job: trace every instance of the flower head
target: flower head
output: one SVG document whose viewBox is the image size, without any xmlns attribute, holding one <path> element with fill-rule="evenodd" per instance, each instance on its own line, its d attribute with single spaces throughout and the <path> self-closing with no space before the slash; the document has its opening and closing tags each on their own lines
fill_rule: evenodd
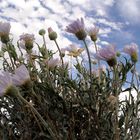
<svg viewBox="0 0 140 140">
<path fill-rule="evenodd" d="M 96 59 L 101 60 L 107 61 L 106 62 L 110 65 L 108 66 L 112 66 L 116 65 L 117 61 L 116 60 L 116 53 L 117 53 L 115 49 L 115 46 L 111 45 L 108 46 L 104 48 L 101 48 L 95 55 Z"/>
<path fill-rule="evenodd" d="M 2 43 L 7 43 L 9 40 L 9 35 L 11 26 L 10 23 L 4 22 L 0 22 L 0 36 Z"/>
<path fill-rule="evenodd" d="M 61 62 L 58 58 L 52 58 L 46 61 L 46 62 L 49 68 L 49 69 L 53 69 L 58 66 Z"/>
<path fill-rule="evenodd" d="M 46 31 L 44 29 L 40 29 L 39 31 L 39 35 L 43 36 L 44 34 L 45 36 Z"/>
<path fill-rule="evenodd" d="M 12 83 L 11 75 L 7 72 L 2 72 L 2 74 L 0 74 L 0 96 L 2 96 L 8 93 L 8 92 L 10 88 L 10 86 L 11 88 L 13 84 Z"/>
<path fill-rule="evenodd" d="M 20 44 L 23 49 L 27 50 L 31 50 L 33 47 L 33 42 L 35 39 L 33 34 L 29 34 L 28 33 L 20 35 Z"/>
<path fill-rule="evenodd" d="M 29 84 L 30 80 L 30 76 L 28 71 L 26 67 L 24 66 L 26 65 L 22 65 L 20 66 L 15 70 L 15 74 L 12 75 L 12 80 L 14 85 L 19 86 L 23 86 Z"/>
<path fill-rule="evenodd" d="M 124 52 L 130 55 L 131 57 L 131 59 L 133 62 L 137 62 L 138 58 L 138 53 L 137 55 L 138 49 L 138 48 L 137 44 L 133 43 L 129 44 L 131 45 L 126 45 L 124 48 Z"/>
<path fill-rule="evenodd" d="M 52 40 L 56 40 L 57 36 L 57 33 L 54 31 L 53 30 L 50 26 L 48 29 L 48 31 L 49 39 Z"/>
<path fill-rule="evenodd" d="M 66 30 L 67 32 L 75 34 L 76 37 L 80 40 L 81 40 L 85 39 L 87 34 L 86 34 L 85 30 L 85 26 L 83 18 L 79 19 L 78 19 L 74 21 L 70 24 L 67 26 L 66 25 Z"/>
<path fill-rule="evenodd" d="M 70 46 L 65 49 L 69 52 L 68 55 L 71 56 L 76 57 L 80 55 L 84 50 L 83 48 L 80 48 L 73 44 L 70 44 L 72 45 L 68 45 Z"/>
<path fill-rule="evenodd" d="M 99 27 L 95 26 L 91 27 L 90 27 L 86 29 L 87 33 L 90 37 L 92 41 L 96 41 L 97 40 L 97 36 L 99 31 Z"/>
</svg>

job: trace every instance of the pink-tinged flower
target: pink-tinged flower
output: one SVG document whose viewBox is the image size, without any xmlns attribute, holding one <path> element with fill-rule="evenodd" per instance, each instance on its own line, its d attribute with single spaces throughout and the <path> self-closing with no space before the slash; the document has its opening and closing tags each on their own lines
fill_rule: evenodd
<svg viewBox="0 0 140 140">
<path fill-rule="evenodd" d="M 48 35 L 50 40 L 56 40 L 57 38 L 57 34 L 50 26 L 48 29 Z"/>
<path fill-rule="evenodd" d="M 11 27 L 10 23 L 4 22 L 0 22 L 0 34 L 9 34 L 10 33 L 10 29 Z"/>
<path fill-rule="evenodd" d="M 110 65 L 108 66 L 113 66 L 117 64 L 116 55 L 117 51 L 116 53 L 115 46 L 111 45 L 108 46 L 104 48 L 101 48 L 95 55 L 96 59 L 101 60 L 107 61 L 106 62 Z"/>
<path fill-rule="evenodd" d="M 130 55 L 131 56 L 131 60 L 134 62 L 137 62 L 138 60 L 138 48 L 137 44 L 133 43 L 129 44 L 131 45 L 126 45 L 124 48 L 124 52 Z"/>
<path fill-rule="evenodd" d="M 3 43 L 7 43 L 9 40 L 9 35 L 11 26 L 10 23 L 4 22 L 0 22 L 0 36 L 1 40 Z"/>
<path fill-rule="evenodd" d="M 95 26 L 91 27 L 93 26 L 90 27 L 86 29 L 87 33 L 90 37 L 92 41 L 96 41 L 97 40 L 97 36 L 99 32 L 99 27 Z"/>
<path fill-rule="evenodd" d="M 30 76 L 28 71 L 26 67 L 24 66 L 26 65 L 22 65 L 20 66 L 15 70 L 15 74 L 12 75 L 12 80 L 14 85 L 19 86 L 25 85 L 30 82 Z"/>
<path fill-rule="evenodd" d="M 70 33 L 75 34 L 76 37 L 80 40 L 81 40 L 85 39 L 87 35 L 85 31 L 85 26 L 83 18 L 79 19 L 78 19 L 74 21 L 70 24 L 67 26 L 66 27 L 66 31 Z"/>
<path fill-rule="evenodd" d="M 27 50 L 31 50 L 33 47 L 33 42 L 35 39 L 33 34 L 29 34 L 28 33 L 20 35 L 20 45 L 23 49 Z"/>
<path fill-rule="evenodd" d="M 2 96 L 6 94 L 7 94 L 7 93 L 9 90 L 13 85 L 11 75 L 7 72 L 2 72 L 0 75 L 0 96 Z"/>
<path fill-rule="evenodd" d="M 84 50 L 83 48 L 80 48 L 73 44 L 70 44 L 72 45 L 68 45 L 70 46 L 65 49 L 69 52 L 68 55 L 71 56 L 76 57 L 80 55 Z"/>
<path fill-rule="evenodd" d="M 46 62 L 49 68 L 49 69 L 53 69 L 58 66 L 60 66 L 58 65 L 62 62 L 57 58 L 52 58 L 46 61 Z"/>
</svg>

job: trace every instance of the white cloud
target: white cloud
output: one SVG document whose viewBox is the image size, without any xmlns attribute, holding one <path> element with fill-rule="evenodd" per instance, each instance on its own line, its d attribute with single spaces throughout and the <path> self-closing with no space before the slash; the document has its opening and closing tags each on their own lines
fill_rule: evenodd
<svg viewBox="0 0 140 140">
<path fill-rule="evenodd" d="M 47 30 L 47 28 L 51 26 L 58 34 L 60 39 L 59 42 L 64 42 L 59 44 L 62 47 L 66 46 L 66 43 L 72 43 L 71 41 L 64 36 L 64 30 L 65 28 L 71 21 L 81 17 L 85 17 L 85 23 L 88 25 L 95 23 L 96 24 L 97 22 L 103 24 L 101 25 L 105 25 L 100 29 L 100 33 L 104 36 L 108 37 L 108 35 L 111 31 L 112 29 L 119 30 L 123 27 L 122 26 L 121 23 L 117 23 L 109 21 L 105 18 L 101 16 L 108 16 L 107 11 L 108 13 L 108 8 L 114 5 L 114 0 L 103 0 L 105 1 L 99 0 L 65 0 L 66 1 L 58 0 L 49 0 L 51 1 L 45 0 L 29 0 L 25 2 L 25 0 L 3 0 L 1 3 L 0 8 L 2 8 L 3 12 L 4 13 L 0 13 L 0 16 L 3 16 L 12 18 L 16 20 L 18 22 L 15 22 L 11 21 L 12 28 L 11 31 L 14 35 L 15 37 L 13 38 L 17 39 L 19 35 L 26 32 L 29 33 L 34 33 L 36 36 L 37 41 L 42 41 L 40 36 L 38 34 L 39 29 L 43 28 Z M 16 8 L 8 7 L 9 4 L 15 5 Z M 92 18 L 94 17 L 94 13 L 100 17 Z M 38 17 L 41 17 L 45 19 L 41 21 Z M 46 36 L 46 42 L 50 42 L 48 38 Z M 90 12 L 90 17 L 86 14 Z M 23 26 L 27 24 L 27 27 Z"/>
<path fill-rule="evenodd" d="M 122 0 L 118 0 L 117 5 L 119 11 L 122 17 L 123 17 L 128 20 L 130 21 L 128 22 L 135 23 L 140 23 L 140 11 L 139 13 L 140 7 L 140 1 L 138 0 L 126 0 L 128 1 Z"/>
</svg>

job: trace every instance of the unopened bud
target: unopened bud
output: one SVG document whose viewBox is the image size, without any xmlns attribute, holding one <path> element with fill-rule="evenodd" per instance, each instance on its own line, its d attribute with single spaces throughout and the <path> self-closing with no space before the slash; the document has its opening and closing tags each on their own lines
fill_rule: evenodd
<svg viewBox="0 0 140 140">
<path fill-rule="evenodd" d="M 40 29 L 42 30 L 39 30 L 39 35 L 43 36 L 44 34 L 45 36 L 46 31 L 44 29 Z"/>
<path fill-rule="evenodd" d="M 121 53 L 118 51 L 116 54 L 117 57 L 120 57 Z"/>
<path fill-rule="evenodd" d="M 138 57 L 137 53 L 133 53 L 131 56 L 131 58 L 132 62 L 136 63 L 138 61 Z"/>
<path fill-rule="evenodd" d="M 50 26 L 48 29 L 48 31 L 49 39 L 52 40 L 56 40 L 57 38 L 57 33 L 55 31 L 54 32 Z"/>
</svg>

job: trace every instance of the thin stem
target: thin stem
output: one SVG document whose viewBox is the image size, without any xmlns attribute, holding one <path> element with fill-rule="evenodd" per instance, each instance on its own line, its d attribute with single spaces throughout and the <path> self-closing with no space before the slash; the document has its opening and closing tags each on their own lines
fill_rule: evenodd
<svg viewBox="0 0 140 140">
<path fill-rule="evenodd" d="M 55 135 L 51 129 L 49 125 L 49 124 L 46 123 L 46 122 L 38 112 L 30 103 L 21 96 L 19 92 L 18 92 L 17 96 L 18 94 L 18 96 L 21 100 L 22 101 L 29 106 L 38 117 L 44 126 L 46 129 L 47 127 L 47 129 L 54 140 L 58 140 L 57 139 Z"/>
<path fill-rule="evenodd" d="M 134 66 L 132 76 L 130 88 L 131 86 L 131 89 L 133 85 L 135 72 L 136 68 L 136 64 L 134 64 Z M 131 94 L 131 90 L 129 90 L 129 102 L 130 104 Z"/>
<path fill-rule="evenodd" d="M 7 50 L 11 63 L 14 70 L 15 70 L 14 62 L 13 61 L 11 57 L 11 54 L 9 48 L 9 44 L 5 45 L 7 46 Z"/>
<path fill-rule="evenodd" d="M 97 54 L 98 50 L 98 49 L 95 41 L 94 40 L 94 44 L 96 52 Z M 100 60 L 98 58 L 97 62 L 98 64 L 98 68 L 100 68 Z M 101 74 L 99 69 L 99 71 L 99 84 L 100 82 L 100 76 Z"/>
<path fill-rule="evenodd" d="M 70 56 L 70 76 L 72 80 L 72 56 Z"/>
<path fill-rule="evenodd" d="M 87 45 L 85 39 L 83 41 L 87 52 L 89 63 L 89 67 L 90 75 L 90 79 L 92 77 L 92 73 L 91 60 L 89 50 Z"/>
<path fill-rule="evenodd" d="M 89 66 L 90 76 L 90 93 L 88 93 L 91 103 L 93 103 L 94 102 L 91 94 L 92 94 L 92 73 L 91 60 L 89 50 L 87 45 L 85 39 L 83 40 L 87 53 L 89 62 Z"/>
<path fill-rule="evenodd" d="M 113 84 L 115 91 L 115 96 L 117 101 L 116 102 L 115 115 L 116 118 L 114 123 L 115 127 L 115 138 L 114 136 L 115 139 L 113 140 L 120 140 L 119 127 L 118 123 L 119 125 L 118 118 L 118 113 L 119 105 L 118 92 L 118 79 L 119 81 L 118 77 L 117 68 L 118 67 L 114 66 L 113 76 L 113 80 L 114 86 Z"/>
<path fill-rule="evenodd" d="M 129 114 L 128 111 L 126 116 L 125 123 L 125 135 L 127 135 L 128 125 L 129 121 L 128 114 Z M 136 64 L 134 64 L 134 69 L 132 70 L 134 70 L 132 74 L 132 79 L 131 80 L 130 87 L 134 86 L 133 85 L 134 78 L 136 66 Z M 129 92 L 128 101 L 130 105 L 131 97 L 131 90 L 130 88 Z"/>
<path fill-rule="evenodd" d="M 64 64 L 62 54 L 59 46 L 56 40 L 56 38 L 54 41 L 56 45 L 59 52 L 60 58 L 62 62 L 62 67 L 64 67 Z"/>
<path fill-rule="evenodd" d="M 139 91 L 137 91 L 136 104 L 136 116 L 138 115 L 138 111 L 139 107 L 138 109 L 138 104 L 140 96 Z M 138 76 L 135 70 L 135 74 L 137 85 L 137 89 L 139 89 L 139 83 Z"/>
<path fill-rule="evenodd" d="M 42 133 L 43 131 L 39 122 L 32 109 L 31 111 L 36 121 L 39 128 Z"/>
<path fill-rule="evenodd" d="M 18 40 L 17 45 L 17 46 L 21 54 L 22 57 L 23 55 L 23 53 L 20 47 L 19 42 Z"/>
<path fill-rule="evenodd" d="M 45 36 L 43 34 L 43 40 L 45 48 L 46 57 L 48 60 L 49 55 L 48 57 L 48 50 L 46 45 Z"/>
</svg>

